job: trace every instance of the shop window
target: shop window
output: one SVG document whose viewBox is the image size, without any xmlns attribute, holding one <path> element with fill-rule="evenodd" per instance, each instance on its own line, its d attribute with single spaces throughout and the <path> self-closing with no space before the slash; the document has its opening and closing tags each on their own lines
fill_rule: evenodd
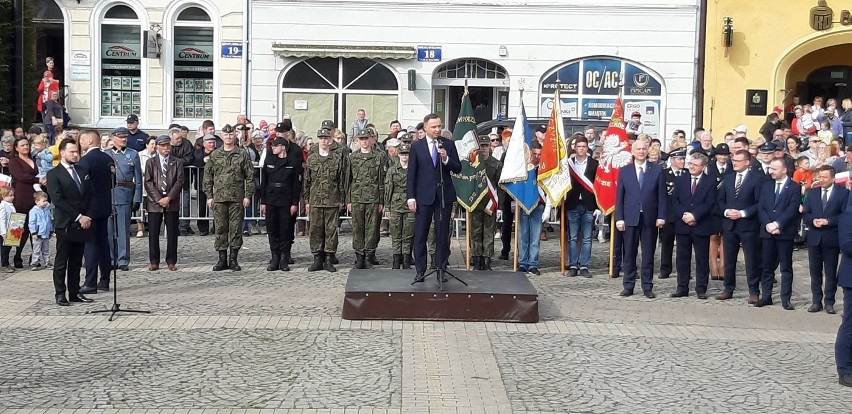
<svg viewBox="0 0 852 414">
<path fill-rule="evenodd" d="M 141 110 L 141 33 L 140 22 L 137 15 L 130 7 L 123 5 L 116 5 L 107 10 L 101 24 L 101 116 L 124 117 L 131 114 L 139 114 Z"/>
<path fill-rule="evenodd" d="M 209 119 L 213 117 L 213 91 L 214 87 L 213 54 L 214 33 L 209 15 L 203 10 L 197 7 L 189 7 L 178 14 L 174 29 L 174 48 L 172 56 L 174 63 L 174 102 L 173 117 L 188 119 Z"/>
</svg>

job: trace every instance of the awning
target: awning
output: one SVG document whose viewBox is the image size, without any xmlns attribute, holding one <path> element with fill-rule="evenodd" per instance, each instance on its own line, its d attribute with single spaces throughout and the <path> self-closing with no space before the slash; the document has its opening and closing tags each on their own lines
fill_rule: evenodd
<svg viewBox="0 0 852 414">
<path fill-rule="evenodd" d="M 276 56 L 283 57 L 331 57 L 381 59 L 415 59 L 417 55 L 417 50 L 413 47 L 399 46 L 357 46 L 335 45 L 302 45 L 273 43 L 272 47 L 273 52 Z"/>
</svg>

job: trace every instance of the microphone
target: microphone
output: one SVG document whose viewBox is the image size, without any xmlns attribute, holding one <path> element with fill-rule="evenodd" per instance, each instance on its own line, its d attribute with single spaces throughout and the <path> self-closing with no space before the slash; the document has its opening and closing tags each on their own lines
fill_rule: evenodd
<svg viewBox="0 0 852 414">
<path fill-rule="evenodd" d="M 443 148 L 442 141 L 439 137 L 436 142 L 436 145 L 438 149 L 442 149 Z"/>
</svg>

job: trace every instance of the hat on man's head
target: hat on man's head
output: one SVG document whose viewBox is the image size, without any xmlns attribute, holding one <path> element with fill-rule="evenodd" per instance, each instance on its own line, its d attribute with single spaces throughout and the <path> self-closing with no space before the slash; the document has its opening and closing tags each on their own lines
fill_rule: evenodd
<svg viewBox="0 0 852 414">
<path fill-rule="evenodd" d="M 488 135 L 479 135 L 478 137 L 478 141 L 479 145 L 489 145 L 490 147 L 490 136 Z"/>
<path fill-rule="evenodd" d="M 747 126 L 743 125 L 745 124 L 739 124 L 734 130 L 734 132 L 738 133 L 742 133 L 747 134 L 748 130 Z"/>
<path fill-rule="evenodd" d="M 417 128 L 414 126 L 408 126 L 406 129 L 406 130 L 408 133 L 412 133 L 417 132 Z"/>
<path fill-rule="evenodd" d="M 288 119 L 286 119 L 281 122 L 277 123 L 276 128 L 276 132 L 284 132 L 291 131 L 292 129 L 292 121 Z"/>
<path fill-rule="evenodd" d="M 724 143 L 721 143 L 716 146 L 711 155 L 730 155 L 730 150 L 728 145 Z"/>
<path fill-rule="evenodd" d="M 113 136 L 127 136 L 131 133 L 130 132 L 127 128 L 123 127 L 119 127 L 112 130 L 110 135 Z"/>
<path fill-rule="evenodd" d="M 214 135 L 210 134 L 205 134 L 202 139 L 204 141 L 212 140 L 216 140 L 216 138 Z"/>
<path fill-rule="evenodd" d="M 411 150 L 411 148 L 410 144 L 408 144 L 404 143 L 400 145 L 398 151 L 399 154 L 409 154 Z"/>
<path fill-rule="evenodd" d="M 229 134 L 234 132 L 235 130 L 235 128 L 229 124 L 225 124 L 222 128 L 221 131 L 224 133 Z"/>
<path fill-rule="evenodd" d="M 774 140 L 770 142 L 775 146 L 775 150 L 778 151 L 783 151 L 785 147 L 785 145 L 784 141 L 780 140 Z"/>
<path fill-rule="evenodd" d="M 139 119 L 137 115 L 133 114 L 130 114 L 126 119 L 126 123 L 140 122 L 139 121 Z"/>
<path fill-rule="evenodd" d="M 546 132 L 546 127 L 545 125 L 541 125 L 535 128 L 535 132 L 547 133 Z"/>
<path fill-rule="evenodd" d="M 330 130 L 335 128 L 335 124 L 334 121 L 330 120 L 323 120 L 321 124 L 321 128 Z"/>
<path fill-rule="evenodd" d="M 776 145 L 771 142 L 767 142 L 769 143 L 765 143 L 759 147 L 759 152 L 764 154 L 773 153 L 774 153 Z"/>
<path fill-rule="evenodd" d="M 671 158 L 685 158 L 686 156 L 686 150 L 684 149 L 677 149 L 679 150 L 675 150 L 668 153 L 668 157 Z"/>
<path fill-rule="evenodd" d="M 372 137 L 373 135 L 371 130 L 366 128 L 364 129 L 358 129 L 355 134 L 355 138 L 360 138 L 364 137 L 365 138 Z"/>
<path fill-rule="evenodd" d="M 281 146 L 286 145 L 287 140 L 282 137 L 277 137 L 272 141 L 271 146 Z"/>
<path fill-rule="evenodd" d="M 635 111 L 631 113 L 631 118 L 634 117 L 640 117 L 641 119 L 641 113 L 639 111 Z"/>
<path fill-rule="evenodd" d="M 397 139 L 402 143 L 410 143 L 412 140 L 412 136 L 405 132 L 401 132 L 397 135 Z"/>
<path fill-rule="evenodd" d="M 783 114 L 783 109 L 779 106 L 775 106 L 772 111 L 780 115 L 782 112 Z"/>
<path fill-rule="evenodd" d="M 169 136 L 167 135 L 161 135 L 156 138 L 156 145 L 166 144 L 170 144 L 171 140 Z"/>
<path fill-rule="evenodd" d="M 318 137 L 316 138 L 325 137 L 331 137 L 332 135 L 330 129 L 323 127 L 324 128 L 319 129 L 316 135 Z"/>
<path fill-rule="evenodd" d="M 396 138 L 390 138 L 386 143 L 386 147 L 395 147 L 399 146 L 401 142 Z"/>
</svg>

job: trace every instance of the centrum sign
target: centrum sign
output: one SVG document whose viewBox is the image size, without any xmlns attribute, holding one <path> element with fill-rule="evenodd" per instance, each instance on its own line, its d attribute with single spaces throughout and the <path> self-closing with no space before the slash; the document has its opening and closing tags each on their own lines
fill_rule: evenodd
<svg viewBox="0 0 852 414">
<path fill-rule="evenodd" d="M 199 46 L 195 45 L 191 46 L 185 46 L 179 45 L 175 47 L 175 59 L 185 61 L 189 60 L 192 61 L 212 61 L 212 46 Z"/>
<path fill-rule="evenodd" d="M 115 59 L 139 59 L 138 44 L 135 48 L 132 46 L 121 44 L 114 44 L 104 43 L 102 46 L 104 58 Z"/>
</svg>

